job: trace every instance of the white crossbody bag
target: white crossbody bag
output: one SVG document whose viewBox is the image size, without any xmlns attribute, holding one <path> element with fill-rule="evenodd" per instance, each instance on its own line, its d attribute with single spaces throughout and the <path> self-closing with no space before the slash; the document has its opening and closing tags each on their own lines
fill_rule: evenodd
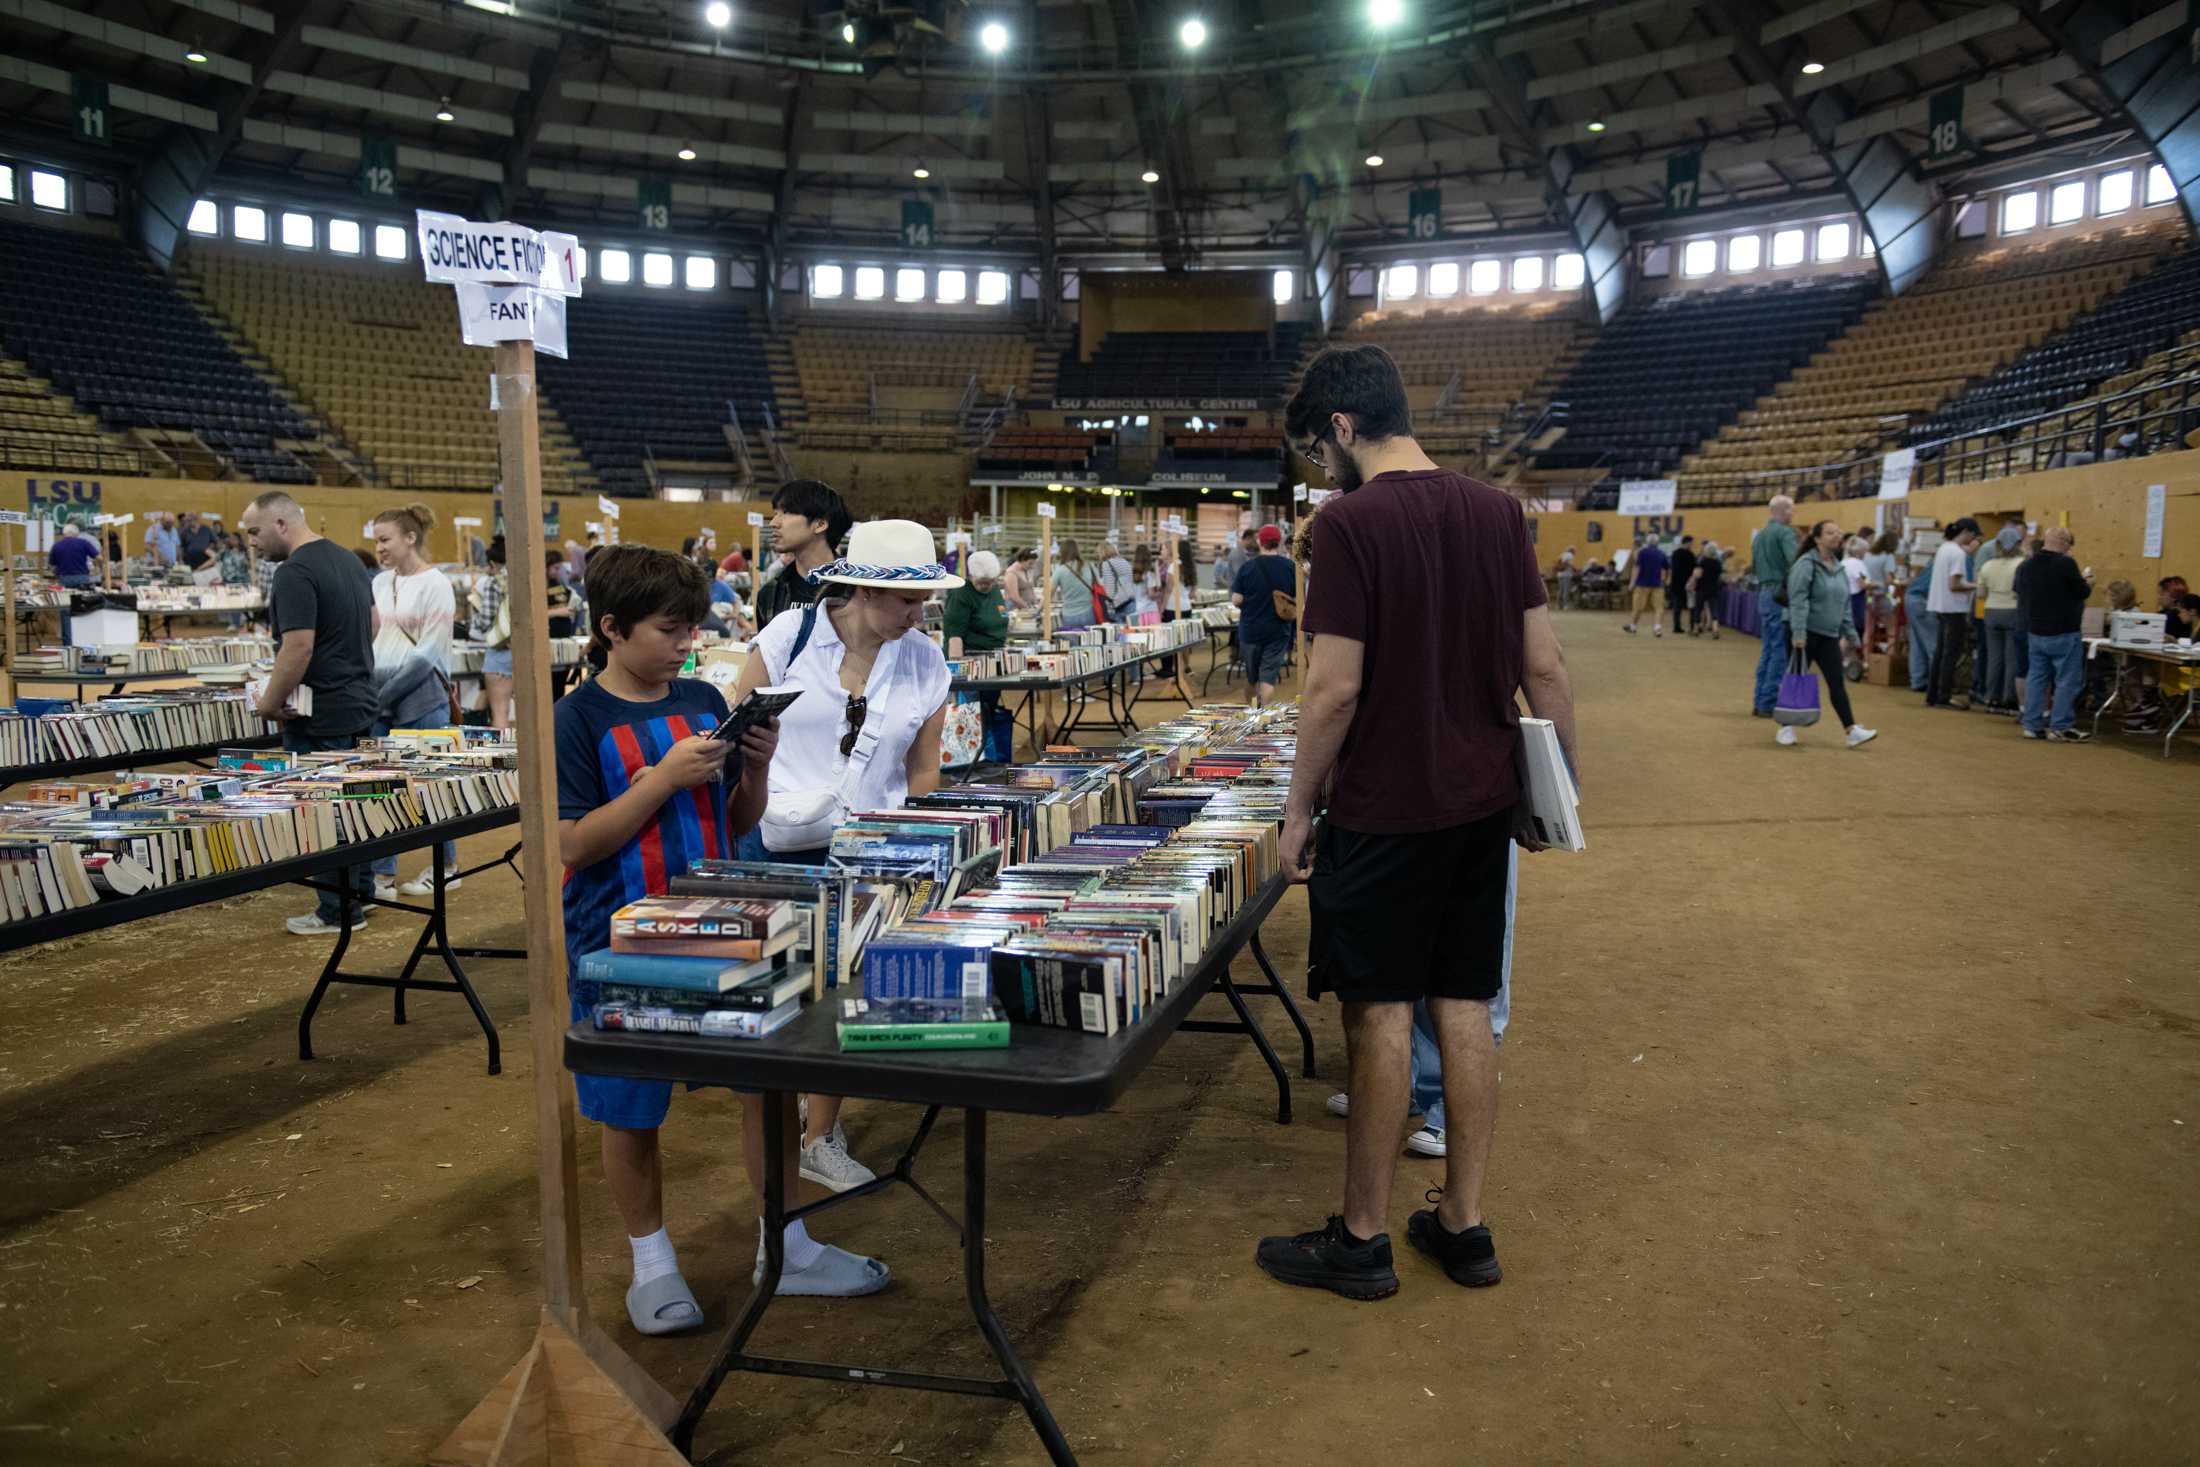
<svg viewBox="0 0 2200 1467">
<path fill-rule="evenodd" d="M 833 833 L 856 804 L 864 776 L 881 743 L 879 731 L 886 721 L 885 710 L 904 675 L 899 658 L 881 695 L 879 711 L 859 730 L 850 753 L 842 759 L 837 777 L 825 784 L 770 794 L 760 828 L 766 848 L 779 852 L 811 851 L 828 844 Z M 809 642 L 818 610 L 813 604 L 806 615 L 786 664 L 774 682 L 784 682 Z"/>
</svg>

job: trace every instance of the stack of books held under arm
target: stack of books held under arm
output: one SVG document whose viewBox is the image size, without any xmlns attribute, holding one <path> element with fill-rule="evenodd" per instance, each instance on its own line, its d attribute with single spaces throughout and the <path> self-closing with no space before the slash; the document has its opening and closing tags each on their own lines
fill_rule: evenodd
<svg viewBox="0 0 2200 1467">
<path fill-rule="evenodd" d="M 48 781 L 26 786 L 16 801 L 0 804 L 0 901 L 10 922 L 177 884 L 237 872 L 517 805 L 517 775 L 509 745 L 430 754 L 414 752 L 393 739 L 356 750 L 293 754 L 251 749 L 221 750 L 216 771 L 122 772 L 105 781 Z"/>
</svg>

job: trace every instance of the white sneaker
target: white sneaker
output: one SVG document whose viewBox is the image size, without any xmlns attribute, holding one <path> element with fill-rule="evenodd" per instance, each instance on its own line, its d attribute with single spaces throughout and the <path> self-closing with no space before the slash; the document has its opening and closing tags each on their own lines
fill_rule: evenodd
<svg viewBox="0 0 2200 1467">
<path fill-rule="evenodd" d="M 1444 1129 L 1425 1124 L 1406 1138 L 1405 1151 L 1409 1154 L 1427 1157 L 1441 1158 L 1447 1155 L 1446 1139 Z"/>
<path fill-rule="evenodd" d="M 377 875 L 373 882 L 373 896 L 380 900 L 394 900 L 399 890 L 392 879 Z"/>
<path fill-rule="evenodd" d="M 1846 734 L 1846 746 L 1853 749 L 1859 747 L 1877 737 L 1877 730 L 1853 725 Z"/>
<path fill-rule="evenodd" d="M 397 894 L 414 897 L 425 897 L 434 895 L 432 869 L 395 887 Z M 443 889 L 447 892 L 457 890 L 462 884 L 462 878 L 453 877 L 443 882 Z M 378 889 L 377 895 L 382 895 Z"/>
<path fill-rule="evenodd" d="M 1787 725 L 1781 725 L 1776 734 L 1776 742 L 1782 746 L 1794 746 L 1799 742 L 1795 727 Z"/>
<path fill-rule="evenodd" d="M 1325 1107 L 1330 1114 L 1340 1117 L 1348 1117 L 1350 1108 L 1349 1094 L 1342 1092 L 1331 1094 L 1325 1103 Z"/>
<path fill-rule="evenodd" d="M 285 927 L 291 934 L 305 936 L 332 936 L 343 930 L 339 925 L 325 922 L 316 911 L 287 919 Z M 366 925 L 366 914 L 363 910 L 350 925 L 352 931 L 357 932 Z"/>
<path fill-rule="evenodd" d="M 1662 624 L 1653 627 L 1653 636 L 1662 638 L 1663 633 L 1662 628 Z"/>
<path fill-rule="evenodd" d="M 842 1127 L 837 1122 L 832 1131 L 802 1147 L 800 1159 L 800 1176 L 839 1193 L 875 1180 L 875 1173 L 850 1156 Z"/>
</svg>

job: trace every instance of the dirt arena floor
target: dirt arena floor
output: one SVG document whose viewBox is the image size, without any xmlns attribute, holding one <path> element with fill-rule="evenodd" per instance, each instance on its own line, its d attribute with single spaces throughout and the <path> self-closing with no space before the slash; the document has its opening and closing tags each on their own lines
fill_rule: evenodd
<svg viewBox="0 0 2200 1467">
<path fill-rule="evenodd" d="M 1502 1121 L 1488 1207 L 1507 1277 L 1470 1294 L 1402 1245 L 1402 1225 L 1440 1164 L 1402 1160 L 1393 1212 L 1403 1292 L 1373 1305 L 1273 1284 L 1251 1262 L 1258 1235 L 1318 1225 L 1339 1203 L 1343 1124 L 1322 1112 L 1344 1064 L 1335 1008 L 1314 1010 L 1324 1078 L 1294 1081 L 1297 1124 L 1274 1125 L 1272 1083 L 1248 1045 L 1228 1036 L 1179 1035 L 1113 1114 L 1066 1122 L 995 1119 L 990 1234 L 994 1300 L 1085 1463 L 1425 1467 L 1472 1462 L 2186 1463 L 2200 1456 L 2200 1026 L 2191 920 L 2200 758 L 2128 740 L 2081 748 L 2029 743 L 1986 714 L 1925 713 L 1908 693 L 1856 690 L 1878 743 L 1847 753 L 1826 730 L 1785 751 L 1746 710 L 1754 642 L 1626 639 L 1609 615 L 1562 616 L 1579 702 L 1590 852 L 1524 862 Z M 480 1035 L 455 998 L 423 994 L 400 1029 L 377 992 L 338 991 L 317 1021 L 318 1061 L 295 1059 L 294 1017 L 325 945 L 281 933 L 297 894 L 274 892 L 0 960 L 11 1001 L 0 1015 L 0 1462 L 28 1464 L 416 1463 L 497 1380 L 529 1340 L 539 1295 L 526 1028 L 518 964 L 475 966 L 505 1036 L 506 1074 L 485 1078 Z M 698 1460 L 724 1467 L 1041 1462 L 1021 1414 L 993 1402 L 736 1375 L 698 1440 Z M 986 1368 L 948 1236 L 913 1197 L 891 1193 L 821 1220 L 818 1235 L 889 1259 L 898 1282 L 874 1300 L 779 1305 L 756 1342 L 766 1351 L 960 1373 Z M 682 1097 L 667 1128 L 669 1224 L 715 1328 L 745 1289 L 755 1241 L 730 1095 Z M 585 1248 L 593 1313 L 657 1378 L 684 1390 L 710 1339 L 638 1340 L 623 1318 L 627 1257 L 584 1129 Z M 519 893 L 503 872 L 455 895 L 461 940 L 515 940 Z M 889 1158 L 915 1113 L 854 1104 L 847 1125 L 859 1156 Z M 1289 896 L 1266 937 L 1287 975 L 1302 970 L 1304 898 Z M 393 969 L 410 937 L 384 916 L 363 936 L 364 958 Z M 961 1126 L 944 1121 L 926 1175 L 954 1195 Z"/>
</svg>

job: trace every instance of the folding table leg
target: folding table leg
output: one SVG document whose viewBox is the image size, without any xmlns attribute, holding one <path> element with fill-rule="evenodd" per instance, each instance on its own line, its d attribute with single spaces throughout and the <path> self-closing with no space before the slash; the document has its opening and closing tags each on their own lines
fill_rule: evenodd
<svg viewBox="0 0 2200 1467">
<path fill-rule="evenodd" d="M 1293 995 L 1277 974 L 1261 943 L 1260 933 L 1257 928 L 1249 940 L 1250 951 L 1268 980 L 1266 989 L 1280 1000 L 1302 1040 L 1304 1077 L 1317 1078 L 1315 1047 L 1309 1026 Z"/>
<path fill-rule="evenodd" d="M 488 1073 L 493 1076 L 501 1073 L 501 1049 L 499 1035 L 448 937 L 446 861 L 443 845 L 439 842 L 431 847 L 432 860 L 433 914 L 430 927 L 438 953 L 485 1035 L 488 1053 Z M 401 1005 L 404 990 L 400 988 L 398 992 Z"/>
<path fill-rule="evenodd" d="M 985 1255 L 986 1111 L 973 1108 L 965 1110 L 965 1244 L 966 1286 L 969 1304 L 981 1331 L 1003 1369 L 1004 1374 L 1056 1467 L 1076 1467 L 1076 1459 L 1037 1387 L 1015 1351 L 989 1301 L 985 1281 Z"/>
<path fill-rule="evenodd" d="M 786 1204 L 783 1128 L 788 1097 L 782 1091 L 764 1093 L 764 1197 L 763 1202 L 764 1270 L 702 1380 L 695 1386 L 668 1436 L 678 1451 L 692 1459 L 695 1429 L 774 1298 L 784 1267 L 784 1235 Z"/>
<path fill-rule="evenodd" d="M 1278 1084 L 1278 1124 L 1291 1124 L 1292 1113 L 1289 1077 L 1265 1034 L 1248 1009 L 1240 992 L 1225 971 L 1215 986 L 1228 1000 Z"/>
<path fill-rule="evenodd" d="M 328 988 L 338 975 L 342 959 L 350 941 L 352 929 L 349 924 L 340 925 L 337 942 L 300 1015 L 298 1027 L 299 1056 L 302 1061 L 310 1061 L 313 1057 L 311 1042 L 311 1026 L 313 1018 Z"/>
</svg>

